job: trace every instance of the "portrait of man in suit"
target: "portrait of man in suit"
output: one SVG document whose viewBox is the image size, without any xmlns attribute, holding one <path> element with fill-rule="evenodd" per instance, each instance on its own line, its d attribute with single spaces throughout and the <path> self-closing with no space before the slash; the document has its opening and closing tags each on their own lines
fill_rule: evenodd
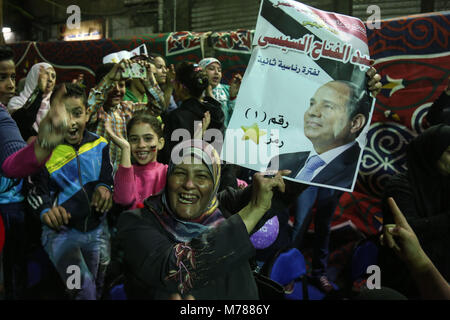
<svg viewBox="0 0 450 320">
<path fill-rule="evenodd" d="M 288 169 L 292 171 L 289 177 L 300 181 L 316 183 L 350 189 L 352 186 L 356 171 L 361 148 L 356 140 L 369 119 L 371 100 L 366 91 L 359 88 L 354 84 L 348 81 L 334 80 L 326 83 L 317 89 L 311 98 L 309 107 L 304 114 L 304 134 L 311 142 L 314 148 L 309 152 L 296 152 L 282 154 L 271 160 L 268 169 L 272 169 L 271 165 L 278 163 L 279 169 Z"/>
</svg>

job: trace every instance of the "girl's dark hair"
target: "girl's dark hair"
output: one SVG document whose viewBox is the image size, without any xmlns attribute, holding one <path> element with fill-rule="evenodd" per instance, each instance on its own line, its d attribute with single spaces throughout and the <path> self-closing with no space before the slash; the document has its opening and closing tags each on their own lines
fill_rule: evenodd
<svg viewBox="0 0 450 320">
<path fill-rule="evenodd" d="M 189 91 L 192 96 L 198 98 L 202 95 L 203 91 L 207 88 L 209 84 L 208 77 L 199 65 L 191 62 L 181 62 L 176 68 L 176 80 L 186 87 Z"/>
<path fill-rule="evenodd" d="M 163 131 L 161 122 L 155 117 L 148 112 L 146 111 L 142 111 L 135 113 L 135 115 L 128 121 L 127 126 L 127 135 L 130 132 L 132 127 L 137 124 L 141 123 L 145 123 L 149 124 L 159 138 L 163 137 Z"/>
<path fill-rule="evenodd" d="M 107 63 L 99 66 L 96 71 L 96 77 L 95 79 L 97 85 L 111 70 L 114 67 L 115 63 Z"/>
</svg>

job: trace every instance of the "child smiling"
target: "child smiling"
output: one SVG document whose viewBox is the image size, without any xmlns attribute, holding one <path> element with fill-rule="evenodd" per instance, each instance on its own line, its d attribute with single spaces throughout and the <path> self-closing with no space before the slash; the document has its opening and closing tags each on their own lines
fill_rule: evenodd
<svg viewBox="0 0 450 320">
<path fill-rule="evenodd" d="M 161 124 L 157 118 L 146 112 L 139 112 L 127 123 L 128 140 L 115 134 L 112 129 L 111 120 L 106 122 L 106 130 L 111 139 L 122 150 L 121 159 L 115 178 L 114 185 L 115 189 L 114 196 L 114 201 L 119 204 L 127 208 L 134 209 L 148 197 L 161 191 L 164 187 L 166 179 L 167 166 L 156 161 L 158 151 L 162 149 L 164 145 L 164 139 Z M 131 164 L 131 158 L 135 160 L 135 164 Z"/>
</svg>

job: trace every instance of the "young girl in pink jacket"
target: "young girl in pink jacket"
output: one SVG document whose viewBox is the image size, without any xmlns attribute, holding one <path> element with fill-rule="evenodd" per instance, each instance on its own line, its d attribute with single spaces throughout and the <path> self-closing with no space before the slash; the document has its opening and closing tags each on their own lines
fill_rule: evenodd
<svg viewBox="0 0 450 320">
<path fill-rule="evenodd" d="M 136 209 L 146 198 L 159 192 L 164 188 L 166 181 L 167 165 L 157 162 L 157 153 L 164 147 L 164 141 L 161 123 L 153 116 L 145 112 L 139 112 L 127 124 L 128 141 L 119 133 L 114 133 L 111 119 L 107 119 L 105 127 L 113 142 L 121 148 L 121 161 L 115 176 L 114 183 L 114 201 L 123 206 L 130 209 Z M 131 161 L 132 157 L 135 160 L 133 165 Z"/>
</svg>

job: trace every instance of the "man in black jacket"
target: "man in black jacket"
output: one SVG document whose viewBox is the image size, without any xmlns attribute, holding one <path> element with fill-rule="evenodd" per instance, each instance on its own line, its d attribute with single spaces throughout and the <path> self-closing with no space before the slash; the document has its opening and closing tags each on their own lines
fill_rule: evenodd
<svg viewBox="0 0 450 320">
<path fill-rule="evenodd" d="M 368 121 L 370 109 L 370 102 L 366 93 L 348 81 L 331 81 L 321 86 L 314 94 L 310 101 L 310 106 L 304 115 L 304 134 L 312 142 L 314 149 L 310 152 L 298 152 L 279 155 L 279 159 L 272 159 L 270 166 L 277 163 L 273 161 L 279 160 L 279 168 L 291 170 L 289 177 L 302 181 L 312 182 L 350 189 L 353 183 L 357 170 L 358 159 L 361 151 L 356 139 Z M 297 199 L 296 219 L 293 238 L 294 245 L 300 248 L 303 236 L 312 219 L 312 209 L 317 203 L 317 212 L 315 216 L 315 232 L 312 276 L 315 284 L 327 294 L 334 289 L 327 276 L 328 251 L 331 221 L 342 192 L 331 189 L 311 186 Z"/>
<path fill-rule="evenodd" d="M 319 88 L 310 100 L 310 106 L 304 115 L 304 135 L 313 143 L 313 150 L 309 152 L 298 152 L 278 155 L 279 168 L 292 170 L 290 177 L 301 181 L 314 182 L 344 188 L 351 188 L 354 178 L 361 149 L 356 139 L 368 121 L 370 109 L 370 102 L 366 93 L 348 81 L 330 81 Z"/>
</svg>

